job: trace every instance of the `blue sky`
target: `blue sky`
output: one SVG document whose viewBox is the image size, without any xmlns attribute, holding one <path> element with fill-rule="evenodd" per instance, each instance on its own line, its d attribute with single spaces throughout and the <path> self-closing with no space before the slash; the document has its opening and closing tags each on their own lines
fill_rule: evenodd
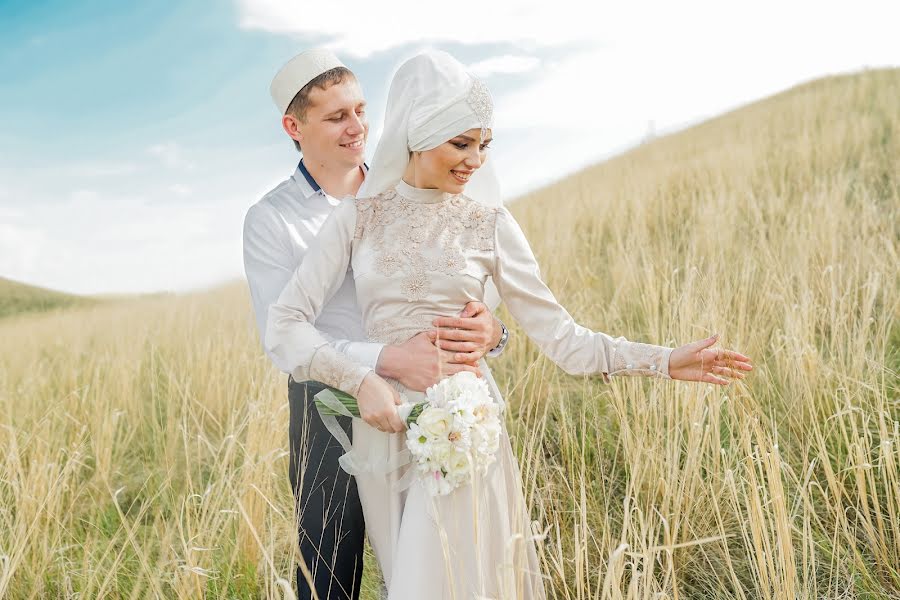
<svg viewBox="0 0 900 600">
<path fill-rule="evenodd" d="M 390 72 L 406 57 L 426 45 L 448 50 L 487 80 L 497 104 L 494 155 L 508 198 L 563 176 L 639 142 L 652 122 L 657 131 L 671 131 L 815 77 L 873 66 L 900 65 L 900 42 L 892 26 L 900 15 L 893 1 L 761 3 L 728 6 L 720 2 L 632 2 L 586 9 L 577 1 L 498 0 L 483 4 L 467 19 L 465 7 L 407 0 L 324 2 L 264 0 L 157 2 L 0 2 L 0 275 L 77 293 L 134 292 L 197 289 L 242 276 L 240 230 L 245 209 L 292 171 L 298 157 L 280 129 L 278 115 L 267 93 L 272 74 L 291 56 L 312 45 L 330 45 L 357 74 L 370 101 L 372 128 L 368 151 L 374 150 Z"/>
</svg>

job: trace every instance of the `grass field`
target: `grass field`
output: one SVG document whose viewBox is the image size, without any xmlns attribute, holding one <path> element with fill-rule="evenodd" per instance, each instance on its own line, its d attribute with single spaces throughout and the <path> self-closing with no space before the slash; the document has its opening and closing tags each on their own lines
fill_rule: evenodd
<svg viewBox="0 0 900 600">
<path fill-rule="evenodd" d="M 515 328 L 509 349 L 491 365 L 512 407 L 507 416 L 535 520 L 547 531 L 540 549 L 551 599 L 690 599 L 900 598 L 900 108 L 900 70 L 882 70 L 816 81 L 643 146 L 518 201 L 511 209 L 526 229 L 550 286 L 582 324 L 631 339 L 676 345 L 720 331 L 723 344 L 753 356 L 757 369 L 745 382 L 726 388 L 628 378 L 605 385 L 597 379 L 567 377 Z M 296 555 L 287 467 L 285 379 L 270 367 L 258 344 L 244 284 L 235 284 L 203 294 L 118 301 L 0 320 L 0 598 L 288 597 Z M 370 568 L 363 597 L 375 598 L 375 575 Z"/>
</svg>

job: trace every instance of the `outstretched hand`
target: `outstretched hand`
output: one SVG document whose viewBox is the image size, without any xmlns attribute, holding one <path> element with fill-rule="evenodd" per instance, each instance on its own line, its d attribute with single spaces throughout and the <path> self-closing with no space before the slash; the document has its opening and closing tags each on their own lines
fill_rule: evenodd
<svg viewBox="0 0 900 600">
<path fill-rule="evenodd" d="M 669 361 L 669 374 L 671 378 L 677 380 L 702 382 L 720 385 L 728 385 L 734 379 L 745 379 L 745 372 L 753 370 L 752 361 L 749 357 L 737 352 L 720 348 L 711 348 L 718 340 L 719 336 L 716 334 L 711 337 L 696 341 L 677 348 L 671 353 Z"/>
</svg>

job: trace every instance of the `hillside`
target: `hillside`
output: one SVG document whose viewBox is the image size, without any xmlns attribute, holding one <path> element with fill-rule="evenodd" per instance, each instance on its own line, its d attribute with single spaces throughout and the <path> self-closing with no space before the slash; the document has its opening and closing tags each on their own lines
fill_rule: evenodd
<svg viewBox="0 0 900 600">
<path fill-rule="evenodd" d="M 811 82 L 670 136 L 658 139 L 524 198 L 510 206 L 536 251 L 544 278 L 564 306 L 585 326 L 636 340 L 676 346 L 719 331 L 723 345 L 752 355 L 757 369 L 745 382 L 726 388 L 640 378 L 571 377 L 541 354 L 504 308 L 499 314 L 513 331 L 505 354 L 489 363 L 508 404 L 506 421 L 541 541 L 539 552 L 549 598 L 623 600 L 650 598 L 772 600 L 803 598 L 900 598 L 900 363 L 900 168 L 900 70 L 879 70 Z M 285 382 L 261 351 L 245 285 L 233 284 L 201 294 L 128 299 L 83 311 L 56 311 L 0 323 L 0 596 L 13 599 L 43 597 L 285 598 L 295 569 L 296 537 L 286 455 L 288 419 Z M 361 598 L 377 598 L 378 574 L 369 555 Z"/>
<path fill-rule="evenodd" d="M 16 314 L 40 312 L 79 305 L 84 305 L 96 301 L 89 298 L 68 294 L 26 284 L 0 277 L 0 319 Z"/>
<path fill-rule="evenodd" d="M 841 309 L 854 310 L 853 326 L 861 333 L 875 324 L 888 329 L 893 368 L 900 367 L 900 125 L 900 68 L 820 78 L 672 135 L 661 137 L 520 199 L 509 207 L 527 233 L 551 287 L 566 297 L 592 297 L 612 300 L 610 319 L 600 320 L 593 311 L 576 314 L 586 323 L 657 339 L 671 336 L 660 327 L 679 313 L 692 293 L 698 293 L 698 321 L 676 339 L 713 329 L 747 335 L 731 341 L 746 346 L 754 339 L 762 344 L 767 329 L 732 320 L 738 316 L 782 323 L 793 314 L 783 309 L 802 309 L 806 344 L 812 348 L 834 343 L 835 323 Z M 867 325 L 862 321 L 864 313 L 875 320 Z M 678 305 L 671 305 L 671 295 L 677 291 Z"/>
</svg>

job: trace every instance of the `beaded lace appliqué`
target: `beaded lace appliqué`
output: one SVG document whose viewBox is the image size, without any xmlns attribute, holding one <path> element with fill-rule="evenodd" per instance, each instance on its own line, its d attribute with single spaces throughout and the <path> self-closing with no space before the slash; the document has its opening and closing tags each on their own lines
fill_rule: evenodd
<svg viewBox="0 0 900 600">
<path fill-rule="evenodd" d="M 365 235 L 372 245 L 375 271 L 386 277 L 401 276 L 401 290 L 410 303 L 426 298 L 431 288 L 433 273 L 453 275 L 461 273 L 466 265 L 465 250 L 493 250 L 494 231 L 498 209 L 485 207 L 462 195 L 458 195 L 437 203 L 415 203 L 390 190 L 371 199 L 357 200 L 357 224 L 354 236 L 359 241 Z"/>
<path fill-rule="evenodd" d="M 481 130 L 482 139 L 484 139 L 486 133 L 486 129 L 491 126 L 493 111 L 493 102 L 489 91 L 485 84 L 478 78 L 473 77 L 472 85 L 467 96 L 466 101 L 475 114 L 481 124 Z"/>
</svg>

